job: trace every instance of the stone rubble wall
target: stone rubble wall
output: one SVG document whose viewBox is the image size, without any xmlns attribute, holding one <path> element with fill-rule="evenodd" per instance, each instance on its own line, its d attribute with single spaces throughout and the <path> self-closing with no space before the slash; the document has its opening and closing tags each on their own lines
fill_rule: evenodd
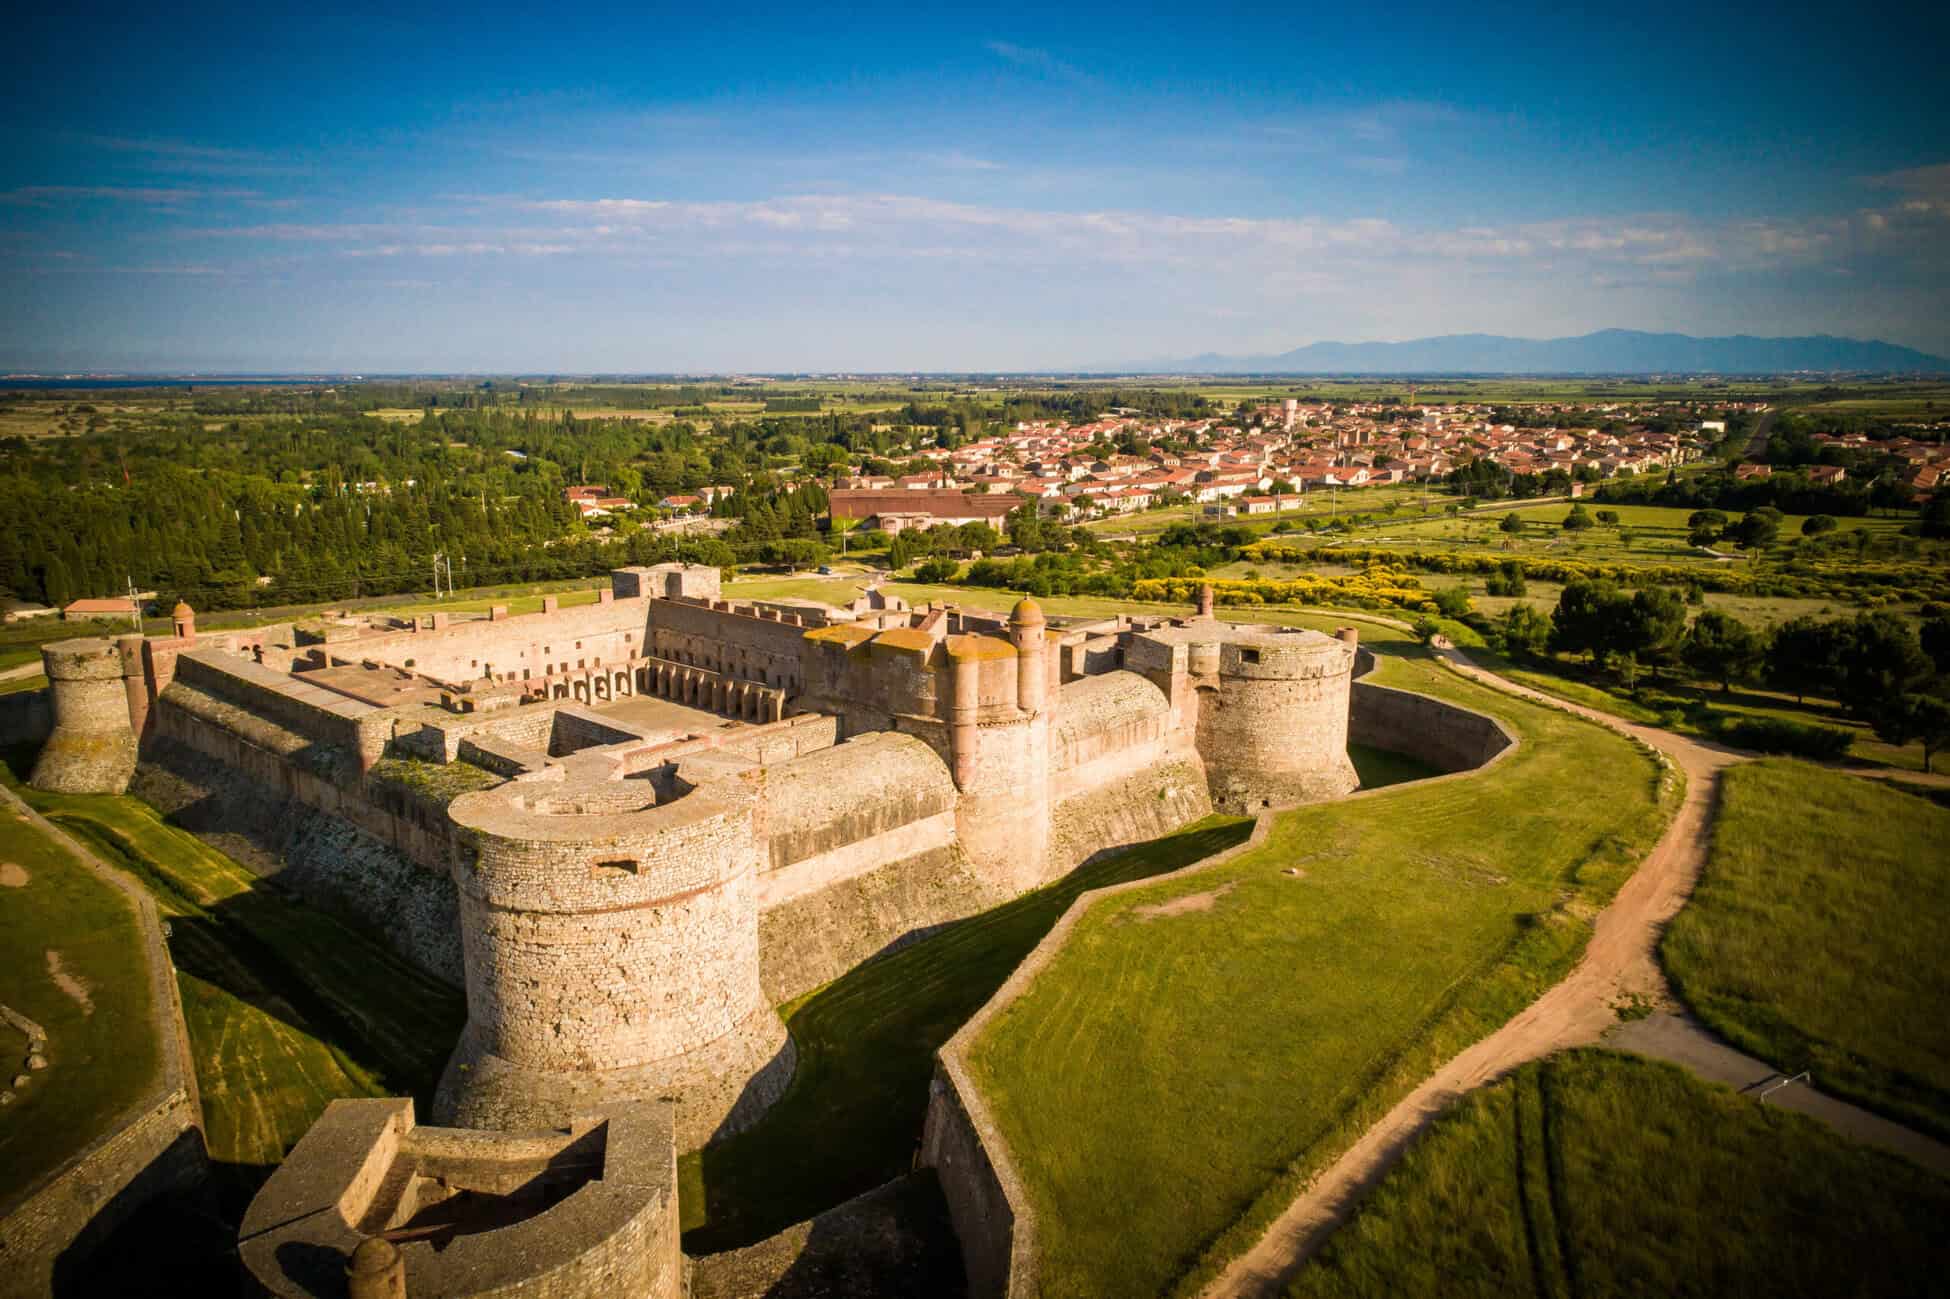
<svg viewBox="0 0 1950 1299">
<path fill-rule="evenodd" d="M 163 938 L 161 917 L 149 893 L 132 879 L 104 865 L 59 829 L 30 811 L 11 791 L 0 790 L 0 814 L 25 814 L 92 873 L 121 891 L 137 910 L 149 991 L 149 1011 L 157 1035 L 159 1067 L 143 1097 L 106 1127 L 93 1142 L 36 1183 L 0 1202 L 0 1299 L 27 1299 L 52 1293 L 58 1273 L 100 1247 L 137 1209 L 161 1194 L 197 1188 L 208 1175 L 196 1078 L 175 973 Z"/>
<path fill-rule="evenodd" d="M 795 894 L 764 907 L 759 920 L 760 976 L 766 1001 L 778 1006 L 842 976 L 862 962 L 897 949 L 1005 899 L 978 880 L 958 848 L 951 843 L 905 856 L 892 856 L 866 870 L 826 881 L 817 891 Z"/>
</svg>

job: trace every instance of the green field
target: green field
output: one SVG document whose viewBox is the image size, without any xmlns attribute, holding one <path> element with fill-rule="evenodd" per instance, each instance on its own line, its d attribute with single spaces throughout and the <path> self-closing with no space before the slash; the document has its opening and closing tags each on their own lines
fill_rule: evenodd
<svg viewBox="0 0 1950 1299">
<path fill-rule="evenodd" d="M 132 797 L 52 795 L 22 790 L 38 809 L 95 849 L 106 862 L 130 871 L 155 897 L 171 927 L 170 952 L 176 967 L 202 1096 L 208 1148 L 222 1175 L 218 1184 L 231 1208 L 240 1205 L 333 1098 L 413 1094 L 425 1105 L 465 1017 L 461 993 L 411 968 L 374 939 L 276 889 Z"/>
<path fill-rule="evenodd" d="M 1091 910 L 1022 998 L 1003 1010 L 974 1045 L 971 1061 L 1044 1222 L 1042 1274 L 1045 1295 L 1191 1293 L 1256 1236 L 1303 1183 L 1443 1059 L 1495 1027 L 1563 975 L 1588 939 L 1591 918 L 1655 840 L 1679 794 L 1679 784 L 1616 734 L 1461 680 L 1439 668 L 1401 634 L 1364 626 L 1363 638 L 1382 652 L 1381 681 L 1438 695 L 1504 719 L 1524 743 L 1486 773 L 1453 781 L 1401 787 L 1369 798 L 1282 813 L 1265 845 L 1212 871 L 1123 894 Z M 1195 894 L 1210 895 L 1211 909 L 1146 920 L 1136 909 Z"/>
<path fill-rule="evenodd" d="M 150 1016 L 149 985 L 136 910 L 125 894 L 87 870 L 53 839 L 9 805 L 0 805 L 0 948 L 0 1001 L 41 1026 L 47 1034 L 46 1069 L 28 1072 L 30 1080 L 0 1112 L 0 1200 L 22 1190 L 89 1143 L 154 1085 L 159 1046 Z M 0 1087 L 10 1087 L 27 1054 L 27 1038 L 9 1025 L 0 1024 Z"/>
<path fill-rule="evenodd" d="M 1650 565 L 1745 563 L 1746 559 L 1723 560 L 1689 544 L 1688 508 L 1584 502 L 1585 508 L 1594 518 L 1600 509 L 1619 514 L 1619 526 L 1600 525 L 1580 531 L 1566 531 L 1560 526 L 1572 507 L 1565 503 L 1529 506 L 1513 502 L 1458 518 L 1428 518 L 1385 527 L 1379 534 L 1385 544 L 1405 549 L 1492 550 L 1514 557 L 1546 557 L 1559 560 Z M 1897 534 L 1907 519 L 1879 517 L 1838 518 L 1839 530 Z M 1782 540 L 1797 539 L 1806 516 L 1785 516 L 1780 527 Z M 1525 521 L 1525 532 L 1513 535 L 1500 530 L 1504 516 L 1514 513 Z M 1729 543 L 1714 548 L 1726 554 L 1741 554 Z"/>
<path fill-rule="evenodd" d="M 1709 860 L 1693 898 L 1667 931 L 1660 953 L 1678 991 L 1702 1020 L 1738 1047 L 1790 1073 L 1811 1069 L 1820 1088 L 1847 1096 L 1941 1137 L 1950 1138 L 1950 1023 L 1940 1011 L 1950 1000 L 1950 964 L 1945 961 L 1946 916 L 1950 916 L 1950 810 L 1868 781 L 1792 761 L 1768 760 L 1727 772 Z"/>
<path fill-rule="evenodd" d="M 1662 1063 L 1601 1051 L 1575 1051 L 1530 1066 L 1467 1097 L 1434 1125 L 1293 1282 L 1290 1299 L 1394 1299 L 1398 1296 L 1442 1296 L 1446 1299 L 1636 1299 L 1823 1299 L 1844 1295 L 1873 1299 L 1941 1294 L 1950 1260 L 1950 1184 L 1896 1158 L 1852 1144 L 1811 1119 L 1761 1104 Z"/>
</svg>

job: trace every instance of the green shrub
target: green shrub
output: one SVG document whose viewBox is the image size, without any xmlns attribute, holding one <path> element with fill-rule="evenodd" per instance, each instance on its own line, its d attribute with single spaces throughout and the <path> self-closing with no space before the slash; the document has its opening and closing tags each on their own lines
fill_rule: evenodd
<svg viewBox="0 0 1950 1299">
<path fill-rule="evenodd" d="M 1719 738 L 1732 745 L 1765 753 L 1792 755 L 1820 761 L 1836 761 L 1846 756 L 1855 737 L 1843 729 L 1796 723 L 1782 719 L 1763 717 L 1743 717 L 1723 724 L 1718 730 Z"/>
</svg>

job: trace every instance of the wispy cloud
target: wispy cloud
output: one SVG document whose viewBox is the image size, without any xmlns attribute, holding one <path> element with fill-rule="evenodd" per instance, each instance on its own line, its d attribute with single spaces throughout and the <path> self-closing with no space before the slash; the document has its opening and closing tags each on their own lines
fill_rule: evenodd
<svg viewBox="0 0 1950 1299">
<path fill-rule="evenodd" d="M 154 170 L 203 175 L 287 175 L 304 173 L 307 167 L 287 157 L 259 150 L 207 145 L 183 140 L 81 134 L 71 137 L 84 148 L 131 156 L 142 166 Z"/>
<path fill-rule="evenodd" d="M 253 200 L 261 197 L 256 191 L 241 189 L 211 189 L 194 187 L 96 186 L 44 185 L 22 187 L 0 192 L 0 204 L 19 206 L 51 206 L 62 201 L 97 201 L 133 203 L 154 206 L 180 206 L 194 202 L 220 200 Z"/>
<path fill-rule="evenodd" d="M 1087 72 L 1059 58 L 1047 50 L 998 40 L 984 42 L 984 48 L 998 57 L 1020 68 L 1046 76 L 1082 84 L 1095 84 L 1096 78 Z"/>
<path fill-rule="evenodd" d="M 918 154 L 918 162 L 941 169 L 952 171 L 997 172 L 1005 170 L 1004 164 L 994 160 L 969 154 L 956 150 Z"/>
<path fill-rule="evenodd" d="M 1868 178 L 1868 184 L 1879 188 L 1896 189 L 1923 196 L 1950 198 L 1950 163 L 1940 163 L 1885 173 Z"/>
</svg>

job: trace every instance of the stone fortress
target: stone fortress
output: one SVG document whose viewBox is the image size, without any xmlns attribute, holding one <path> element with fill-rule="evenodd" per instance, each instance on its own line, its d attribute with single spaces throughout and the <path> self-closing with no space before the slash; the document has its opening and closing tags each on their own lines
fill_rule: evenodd
<svg viewBox="0 0 1950 1299">
<path fill-rule="evenodd" d="M 1347 754 L 1355 636 L 1218 622 L 1206 597 L 1193 618 L 1048 619 L 1026 598 L 1007 617 L 868 594 L 849 607 L 722 599 L 715 567 L 618 569 L 596 604 L 468 620 L 437 614 L 390 626 L 339 618 L 201 636 L 182 605 L 171 637 L 65 641 L 45 649 L 55 726 L 31 780 L 48 790 L 120 790 L 130 785 L 290 887 L 365 919 L 413 961 L 465 988 L 468 1015 L 425 1128 L 415 1128 L 410 1102 L 339 1102 L 291 1153 L 246 1220 L 246 1264 L 265 1293 L 308 1295 L 342 1284 L 290 1260 L 343 1259 L 366 1236 L 357 1266 L 390 1286 L 403 1268 L 419 1294 L 681 1293 L 671 1156 L 748 1126 L 785 1089 L 793 1047 L 773 1007 L 900 943 L 1058 877 L 1092 855 L 1159 836 L 1214 809 L 1237 813 L 1349 793 L 1358 781 Z M 531 1224 L 579 1196 L 628 1237 L 530 1228 L 525 1249 L 484 1251 L 479 1283 L 418 1229 L 467 1201 L 496 1204 L 497 1238 L 524 1194 Z"/>
</svg>

